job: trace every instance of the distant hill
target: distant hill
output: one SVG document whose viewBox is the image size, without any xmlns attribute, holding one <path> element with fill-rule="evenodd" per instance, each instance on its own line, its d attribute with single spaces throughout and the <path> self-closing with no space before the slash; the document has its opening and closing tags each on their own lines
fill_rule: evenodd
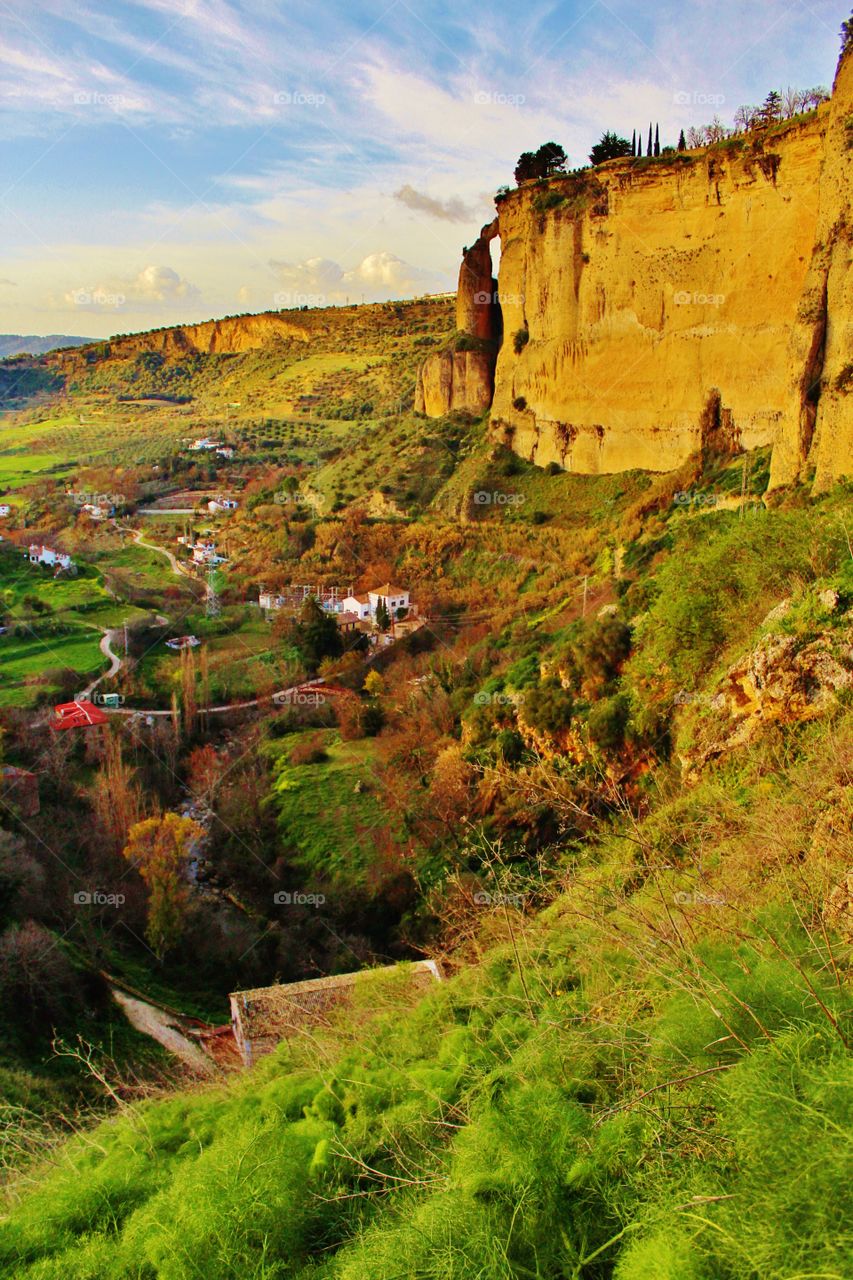
<svg viewBox="0 0 853 1280">
<path fill-rule="evenodd" d="M 54 334 L 43 336 L 34 335 L 0 334 L 0 359 L 23 354 L 40 355 L 59 348 L 76 347 L 97 341 L 89 337 Z"/>
</svg>

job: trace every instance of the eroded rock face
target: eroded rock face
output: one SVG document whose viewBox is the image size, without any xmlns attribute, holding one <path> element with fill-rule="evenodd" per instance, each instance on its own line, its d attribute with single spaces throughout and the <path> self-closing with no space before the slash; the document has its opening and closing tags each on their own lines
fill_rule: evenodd
<svg viewBox="0 0 853 1280">
<path fill-rule="evenodd" d="M 498 230 L 502 245 L 499 287 L 504 337 L 497 362 L 492 420 L 494 438 L 540 466 L 553 462 L 578 473 L 675 470 L 702 447 L 731 450 L 773 445 L 771 488 L 791 484 L 814 471 L 816 490 L 853 471 L 853 147 L 853 57 L 851 52 L 840 63 L 831 101 L 815 113 L 764 136 L 748 135 L 715 150 L 681 154 L 651 162 L 619 160 L 575 176 L 524 186 L 499 200 Z M 465 255 L 472 290 L 484 288 L 486 268 L 480 246 Z M 460 282 L 459 317 L 473 333 L 479 318 Z"/>
<path fill-rule="evenodd" d="M 456 347 L 428 356 L 418 373 L 414 410 L 434 418 L 458 411 L 478 416 L 490 408 L 494 390 L 494 371 L 501 331 L 501 316 L 497 282 L 493 277 L 490 244 L 499 231 L 497 219 L 483 227 L 475 243 L 464 252 L 459 274 L 456 304 Z M 459 339 L 469 342 L 471 349 L 459 349 Z"/>
<path fill-rule="evenodd" d="M 549 183 L 546 193 L 529 184 L 500 201 L 502 254 L 499 278 L 505 337 L 498 360 L 492 426 L 495 435 L 538 466 L 553 462 L 578 473 L 676 469 L 704 445 L 733 449 L 771 444 L 800 423 L 800 388 L 790 374 L 790 340 L 815 244 L 818 189 L 829 108 L 824 108 L 754 152 L 752 142 L 727 150 L 676 155 L 644 166 L 623 159 L 584 174 Z"/>
<path fill-rule="evenodd" d="M 842 692 L 853 687 L 853 622 L 844 627 L 830 630 L 804 646 L 796 635 L 774 634 L 765 637 L 753 651 L 730 668 L 709 705 L 709 711 L 697 722 L 694 746 L 680 757 L 687 776 L 696 776 L 705 765 L 751 744 L 772 726 L 799 723 L 819 718 L 834 709 Z M 781 616 L 777 608 L 765 621 Z"/>
<path fill-rule="evenodd" d="M 463 351 L 445 351 L 430 356 L 419 369 L 414 404 L 415 412 L 422 413 L 429 417 L 441 417 L 456 410 L 478 416 L 489 408 L 493 393 L 494 357 L 486 353 Z"/>
</svg>

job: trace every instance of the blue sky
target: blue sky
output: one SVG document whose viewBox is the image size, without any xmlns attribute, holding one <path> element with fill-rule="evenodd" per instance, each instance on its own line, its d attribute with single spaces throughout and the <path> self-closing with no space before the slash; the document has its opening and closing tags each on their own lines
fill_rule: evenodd
<svg viewBox="0 0 853 1280">
<path fill-rule="evenodd" d="M 454 287 L 460 249 L 492 215 L 491 194 L 510 178 L 518 153 L 554 137 L 579 165 L 603 129 L 630 130 L 659 119 L 663 141 L 676 141 L 679 127 L 707 122 L 716 112 L 728 123 L 740 103 L 760 101 L 771 87 L 831 84 L 846 6 L 824 0 L 714 0 L 637 6 L 624 0 L 478 4 L 377 0 L 0 0 L 0 331 L 100 335 L 283 305 L 406 296 Z"/>
</svg>

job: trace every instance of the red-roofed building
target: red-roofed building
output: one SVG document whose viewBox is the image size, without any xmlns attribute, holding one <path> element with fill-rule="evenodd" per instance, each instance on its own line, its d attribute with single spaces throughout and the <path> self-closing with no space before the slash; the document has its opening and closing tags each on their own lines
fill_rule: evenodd
<svg viewBox="0 0 853 1280">
<path fill-rule="evenodd" d="M 108 719 L 107 715 L 92 703 L 87 701 L 75 701 L 64 704 L 59 704 L 54 707 L 55 717 L 50 726 L 54 731 L 78 728 L 86 728 L 105 723 Z"/>
</svg>

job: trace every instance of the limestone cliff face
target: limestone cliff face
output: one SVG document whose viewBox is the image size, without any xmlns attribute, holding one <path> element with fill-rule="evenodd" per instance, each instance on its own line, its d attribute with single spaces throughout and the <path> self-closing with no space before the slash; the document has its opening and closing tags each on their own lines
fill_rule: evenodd
<svg viewBox="0 0 853 1280">
<path fill-rule="evenodd" d="M 555 461 L 570 470 L 591 473 L 640 468 L 659 471 L 677 468 L 706 441 L 750 448 L 769 443 L 799 420 L 800 404 L 789 370 L 789 344 L 812 253 L 818 214 L 816 197 L 827 118 L 825 109 L 776 137 L 757 154 L 748 146 L 678 156 L 643 165 L 621 160 L 577 177 L 551 182 L 543 192 L 528 186 L 500 201 L 502 251 L 499 286 L 506 335 L 497 366 L 492 426 L 512 447 L 540 465 Z"/>
<path fill-rule="evenodd" d="M 430 417 L 439 417 L 455 411 L 460 411 L 478 415 L 488 409 L 492 401 L 494 357 L 486 353 L 466 351 L 445 351 L 429 357 L 420 368 L 416 388 L 414 410 Z"/>
<path fill-rule="evenodd" d="M 848 54 L 839 64 L 828 115 L 819 188 L 816 233 L 810 266 L 791 343 L 791 362 L 802 410 L 798 424 L 780 435 L 774 451 L 771 483 L 785 484 L 814 468 L 816 490 L 826 489 L 838 476 L 853 476 L 853 273 L 851 267 L 853 175 L 853 54 Z"/>
<path fill-rule="evenodd" d="M 491 423 L 494 436 L 540 466 L 552 462 L 581 473 L 674 469 L 703 446 L 734 449 L 773 445 L 772 486 L 787 484 L 814 471 L 818 487 L 853 471 L 853 360 L 853 272 L 850 267 L 853 54 L 839 66 L 832 101 L 805 119 L 703 150 L 653 160 L 619 160 L 578 175 L 525 185 L 499 200 L 497 227 L 502 249 L 498 293 L 504 335 L 496 367 Z M 474 302 L 489 269 L 479 241 L 463 262 L 457 311 L 459 328 L 473 334 L 484 321 Z M 427 413 L 446 412 L 458 372 L 425 370 L 421 401 Z M 442 387 L 428 398 L 426 383 Z"/>
<path fill-rule="evenodd" d="M 490 242 L 499 233 L 496 219 L 484 227 L 474 245 L 464 251 L 459 274 L 456 302 L 456 346 L 429 356 L 419 371 L 415 397 L 415 411 L 436 418 L 457 410 L 478 416 L 490 407 L 493 397 L 495 360 L 501 331 L 501 320 L 497 281 L 493 278 Z M 458 345 L 461 336 L 464 345 Z"/>
</svg>

